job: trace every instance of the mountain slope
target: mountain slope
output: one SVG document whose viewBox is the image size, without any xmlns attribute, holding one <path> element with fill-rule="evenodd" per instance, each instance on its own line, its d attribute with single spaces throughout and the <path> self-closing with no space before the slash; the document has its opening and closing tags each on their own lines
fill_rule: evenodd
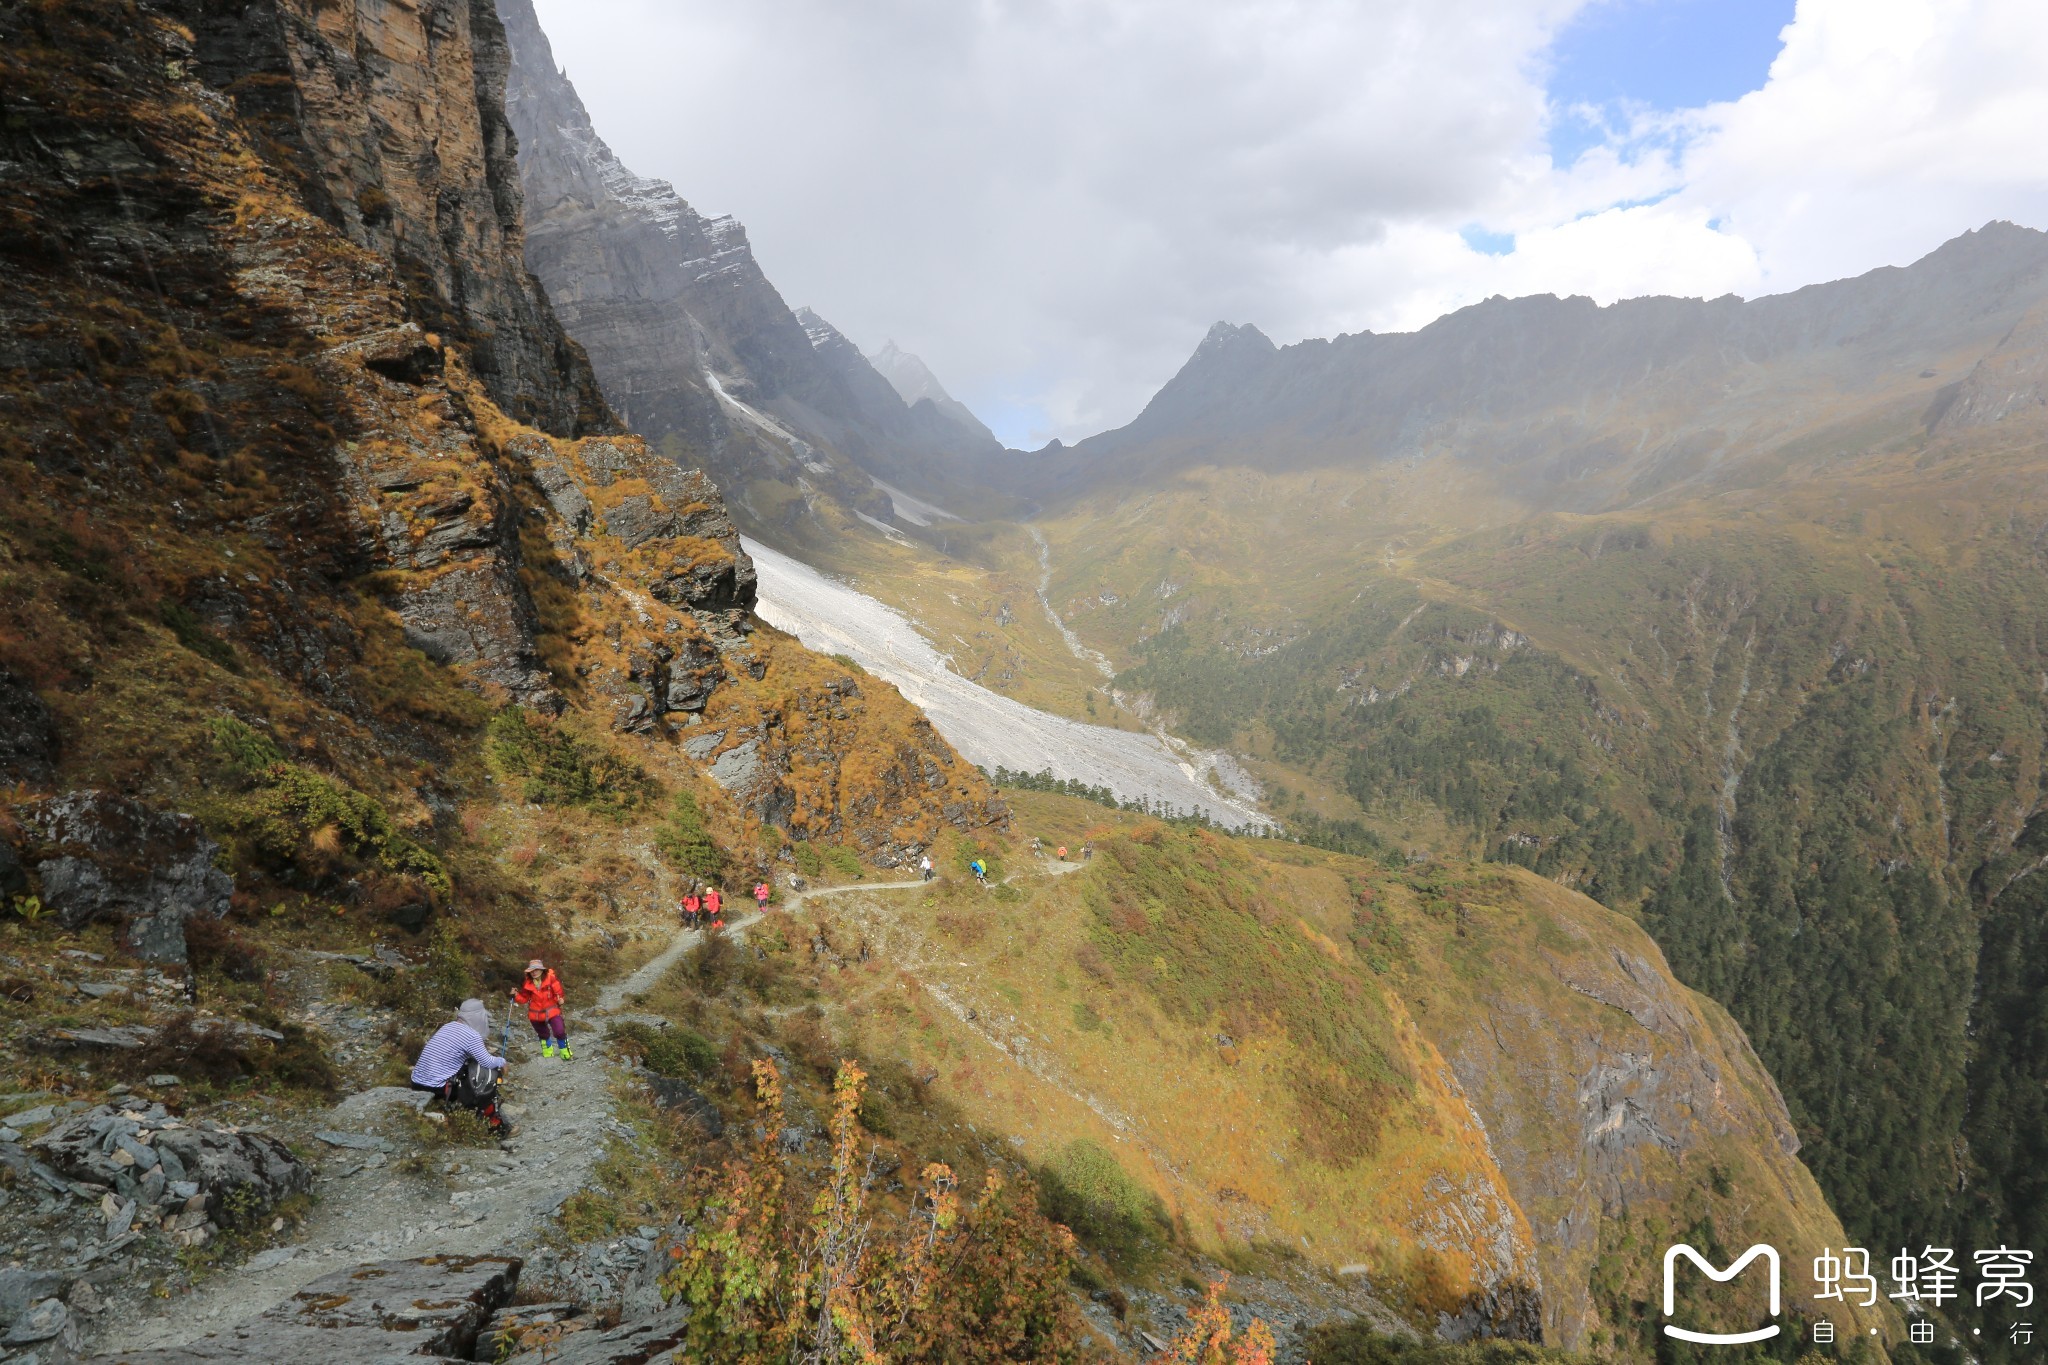
<svg viewBox="0 0 2048 1365">
<path fill-rule="evenodd" d="M 1409 869 L 1117 815 L 1064 798 L 1018 794 L 1018 831 L 1097 850 L 1085 868 L 1041 864 L 1017 847 L 1004 852 L 1011 879 L 993 899 L 968 884 L 937 884 L 913 900 L 849 893 L 804 927 L 826 1019 L 856 1051 L 922 1075 L 922 1099 L 890 1110 L 954 1111 L 974 1131 L 1003 1130 L 1031 1164 L 1054 1173 L 1091 1145 L 1159 1201 L 1157 1223 L 1089 1230 L 1105 1269 L 1122 1271 L 1135 1302 L 1149 1287 L 1137 1244 L 1166 1238 L 1206 1256 L 1298 1268 L 1293 1278 L 1341 1304 L 1347 1287 L 1446 1337 L 1518 1335 L 1626 1361 L 1655 1359 L 1658 1254 L 1678 1231 L 1738 1247 L 1761 1239 L 1786 1248 L 1787 1302 L 1801 1312 L 1814 1248 L 1843 1236 L 1806 1170 L 1778 1093 L 1725 1011 L 1675 983 L 1638 925 L 1523 871 L 1455 865 Z M 1747 1301 L 1718 1309 L 1732 1323 L 1757 1307 Z M 1877 1315 L 1851 1330 L 1897 1328 Z"/>
<path fill-rule="evenodd" d="M 424 818 L 412 841 L 464 843 L 427 813 L 494 792 L 483 722 L 516 702 L 556 757 L 581 753 L 628 808 L 666 787 L 695 790 L 735 837 L 763 830 L 848 844 L 886 861 L 950 828 L 1000 818 L 986 786 L 887 688 L 855 700 L 839 669 L 752 620 L 753 572 L 714 486 L 622 435 L 557 437 L 511 420 L 492 393 L 571 428 L 613 426 L 519 261 L 517 196 L 498 198 L 512 167 L 480 73 L 503 46 L 464 6 L 265 4 L 196 28 L 110 0 L 53 14 L 9 11 L 10 89 L 20 98 L 7 152 L 23 193 L 8 203 L 6 505 L 0 516 L 9 586 L 0 610 L 0 673 L 38 734 L 5 775 L 34 793 L 103 786 L 156 805 L 205 805 L 220 718 L 258 728 L 329 781 Z M 446 269 L 437 274 L 411 252 L 410 188 L 393 186 L 389 229 L 360 227 L 330 191 L 369 163 L 335 148 L 336 130 L 371 128 L 391 165 L 434 166 Z M 431 94 L 431 116 L 409 124 L 381 120 L 382 82 Z M 259 882 L 313 855 L 286 842 L 243 870 Z M 474 369 L 468 335 L 489 336 L 497 370 Z M 244 125 L 232 92 L 253 88 L 260 114 Z M 299 133 L 284 138 L 277 111 L 297 111 Z M 277 71 L 277 34 L 294 65 Z"/>
<path fill-rule="evenodd" d="M 1068 493 L 1037 525 L 1050 548 L 1048 598 L 1085 642 L 1119 662 L 1115 686 L 1196 742 L 1241 750 L 1306 831 L 1360 821 L 1348 838 L 1523 864 L 1642 918 L 1683 978 L 1728 1005 L 1783 1086 L 1812 1166 L 1856 1236 L 1899 1244 L 1928 1234 L 2037 1244 L 2046 1237 L 2036 1170 L 2038 977 L 2020 945 L 2037 942 L 2048 668 L 2040 627 L 2048 596 L 2048 411 L 2040 403 L 2048 234 L 1994 223 L 1908 267 L 1750 303 L 1644 300 L 1599 310 L 1583 300 L 1492 300 L 1413 334 L 1274 347 L 1252 329 L 1219 327 L 1137 423 L 1047 459 Z M 1029 571 L 1014 550 L 986 570 L 1012 579 Z M 985 527 L 978 546 L 1015 544 Z"/>
<path fill-rule="evenodd" d="M 902 480 L 979 441 L 935 408 L 910 408 L 852 345 L 815 315 L 793 313 L 756 263 L 742 227 L 731 218 L 705 219 L 662 182 L 640 178 L 624 167 L 595 131 L 575 89 L 557 67 L 529 0 L 506 0 L 500 5 L 513 53 L 506 111 L 516 134 L 528 208 L 527 257 L 571 333 L 588 348 L 600 383 L 617 412 L 672 458 L 709 469 L 733 495 L 751 526 L 788 536 L 808 519 L 814 493 L 886 523 L 893 509 L 870 475 Z"/>
</svg>

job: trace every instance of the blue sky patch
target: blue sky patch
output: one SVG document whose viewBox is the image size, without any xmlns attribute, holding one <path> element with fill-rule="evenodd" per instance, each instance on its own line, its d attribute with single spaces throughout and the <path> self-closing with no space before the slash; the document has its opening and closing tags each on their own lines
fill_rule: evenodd
<svg viewBox="0 0 2048 1365">
<path fill-rule="evenodd" d="M 1513 253 L 1516 242 L 1514 234 L 1488 231 L 1473 224 L 1460 230 L 1460 235 L 1468 247 L 1477 252 L 1493 256 L 1503 256 Z"/>
<path fill-rule="evenodd" d="M 1610 140 L 1611 132 L 1626 123 L 1626 109 L 1677 110 L 1735 98 L 1761 87 L 1780 48 L 1779 33 L 1792 20 L 1796 0 L 1597 0 L 1561 31 L 1551 47 L 1548 90 L 1555 112 L 1549 142 L 1554 163 L 1567 166 L 1586 150 Z M 1580 108 L 1596 110 L 1590 118 Z"/>
</svg>

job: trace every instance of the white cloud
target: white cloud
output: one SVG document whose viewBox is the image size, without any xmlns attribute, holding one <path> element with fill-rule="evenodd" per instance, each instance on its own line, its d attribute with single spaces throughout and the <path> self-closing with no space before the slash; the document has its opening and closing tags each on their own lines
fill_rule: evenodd
<svg viewBox="0 0 2048 1365">
<path fill-rule="evenodd" d="M 989 410 L 1039 412 L 1003 435 L 1073 438 L 1128 419 L 1218 318 L 1254 322 L 1282 341 L 1364 327 L 1410 327 L 1492 293 L 1757 293 L 1906 260 L 1993 216 L 2047 225 L 2048 7 L 2037 0 L 1803 0 L 1767 86 L 1739 101 L 1702 110 L 1648 113 L 1566 169 L 1544 151 L 1543 52 L 1578 0 L 880 0 L 852 7 L 832 0 L 538 0 L 543 21 L 604 134 L 636 170 L 669 178 L 702 209 L 741 216 L 772 279 L 866 345 L 889 336 L 928 359 L 954 393 Z M 1513 253 L 1489 257 L 1459 238 L 1473 223 L 1516 237 Z"/>
</svg>

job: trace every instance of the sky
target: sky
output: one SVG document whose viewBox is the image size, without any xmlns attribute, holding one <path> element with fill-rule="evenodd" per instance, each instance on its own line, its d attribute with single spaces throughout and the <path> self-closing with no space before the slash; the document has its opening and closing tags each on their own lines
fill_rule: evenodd
<svg viewBox="0 0 2048 1365">
<path fill-rule="evenodd" d="M 869 350 L 889 339 L 919 356 L 1009 444 L 1029 448 L 1122 425 L 1181 366 L 1214 321 L 1255 324 L 1280 343 L 1347 332 L 1408 330 L 1494 294 L 1754 296 L 1915 260 L 1952 236 L 2001 218 L 2048 230 L 2048 4 L 2036 0 L 977 0 L 535 0 L 556 51 L 606 139 L 635 172 L 667 179 L 701 212 L 739 217 L 765 270 L 792 306 L 809 305 Z"/>
</svg>

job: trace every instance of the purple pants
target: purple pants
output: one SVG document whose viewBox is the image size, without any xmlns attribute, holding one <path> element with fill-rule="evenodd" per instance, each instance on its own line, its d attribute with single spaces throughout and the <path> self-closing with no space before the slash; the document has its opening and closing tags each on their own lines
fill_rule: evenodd
<svg viewBox="0 0 2048 1365">
<path fill-rule="evenodd" d="M 547 1019 L 530 1021 L 538 1039 L 544 1043 L 552 1037 L 558 1044 L 566 1044 L 566 1030 L 565 1017 L 559 1013 Z"/>
</svg>

